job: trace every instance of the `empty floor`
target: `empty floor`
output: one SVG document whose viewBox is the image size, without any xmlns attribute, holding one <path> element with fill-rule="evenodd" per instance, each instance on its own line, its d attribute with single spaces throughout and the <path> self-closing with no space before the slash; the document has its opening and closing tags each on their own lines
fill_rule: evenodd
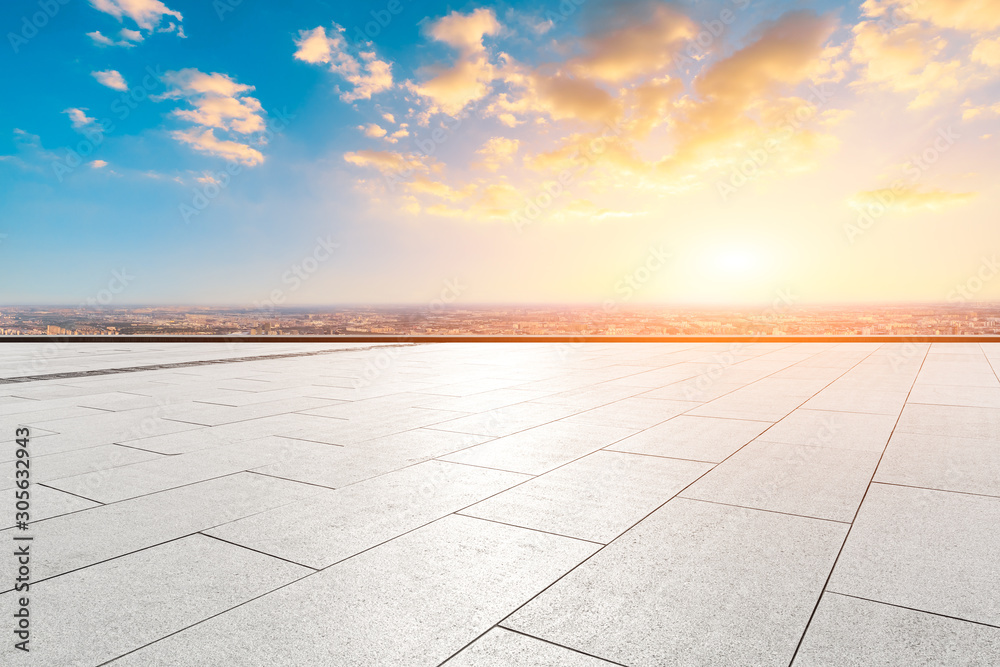
<svg viewBox="0 0 1000 667">
<path fill-rule="evenodd" d="M 0 348 L 0 533 L 5 553 L 30 536 L 30 654 L 14 649 L 16 559 L 8 555 L 0 566 L 3 665 L 156 665 L 645 666 L 996 665 L 1000 642 L 1000 344 L 758 343 L 681 344 L 185 345 L 5 345 Z M 31 515 L 27 528 L 15 527 L 16 429 L 30 427 Z"/>
</svg>

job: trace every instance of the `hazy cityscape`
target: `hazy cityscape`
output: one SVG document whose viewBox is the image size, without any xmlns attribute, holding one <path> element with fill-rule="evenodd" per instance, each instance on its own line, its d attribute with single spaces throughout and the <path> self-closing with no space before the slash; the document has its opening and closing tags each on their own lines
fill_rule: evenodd
<svg viewBox="0 0 1000 667">
<path fill-rule="evenodd" d="M 0 309 L 0 336 L 45 335 L 58 336 L 175 335 L 317 336 L 384 335 L 571 335 L 660 336 L 683 335 L 763 336 L 991 335 L 1000 333 L 1000 303 L 967 304 L 798 307 L 778 300 L 770 306 L 755 309 L 671 307 L 501 306 L 456 307 L 358 306 L 278 309 L 265 312 L 251 308 L 193 307 L 167 307 L 161 306 L 97 309 L 90 307 L 7 307 Z"/>
</svg>

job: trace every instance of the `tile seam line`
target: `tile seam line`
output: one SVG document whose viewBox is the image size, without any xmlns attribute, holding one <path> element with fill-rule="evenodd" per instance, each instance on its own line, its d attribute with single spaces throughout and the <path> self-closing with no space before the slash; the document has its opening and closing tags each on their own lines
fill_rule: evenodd
<svg viewBox="0 0 1000 667">
<path fill-rule="evenodd" d="M 921 363 L 915 374 L 906 398 L 887 440 L 874 470 L 845 536 L 830 569 L 807 622 L 803 629 L 798 642 L 789 663 L 789 667 L 793 666 L 823 597 L 849 538 L 851 531 L 870 490 L 889 444 L 896 430 L 910 396 L 932 347 L 928 345 L 923 354 Z"/>
<path fill-rule="evenodd" d="M 255 549 L 242 544 L 221 538 L 199 530 L 196 534 L 242 549 L 291 564 L 305 568 L 313 572 L 319 571 L 316 568 L 269 553 Z"/>
<path fill-rule="evenodd" d="M 311 571 L 298 578 L 281 585 L 271 590 L 267 591 L 229 608 L 201 619 L 196 622 L 156 639 L 134 649 L 128 651 L 96 665 L 96 667 L 103 667 L 110 665 L 116 661 L 129 655 L 135 653 L 175 635 L 186 631 L 190 629 L 259 599 L 293 584 L 297 583 L 318 573 L 320 571 Z M 191 535 L 196 535 L 201 534 L 199 531 Z"/>
<path fill-rule="evenodd" d="M 737 508 L 753 511 L 758 511 L 812 520 L 816 520 L 845 525 L 850 525 L 850 522 L 822 517 L 800 514 L 747 506 L 704 499 L 678 495 L 676 499 L 707 503 Z"/>
<path fill-rule="evenodd" d="M 627 528 L 620 534 L 606 545 L 600 548 L 565 573 L 554 580 L 541 591 L 517 607 L 494 626 L 492 627 L 507 627 L 500 625 L 532 601 L 540 596 L 553 586 L 601 552 L 654 513 L 663 507 L 672 500 L 678 497 L 689 488 L 715 469 L 719 465 L 723 463 L 747 446 L 750 443 L 745 443 L 743 446 L 733 452 L 719 463 L 714 465 L 699 476 L 687 485 L 651 511 Z M 803 400 L 799 407 L 809 400 L 812 396 L 821 391 L 854 368 L 861 364 L 873 355 L 879 349 L 883 346 L 880 345 L 869 352 L 850 367 L 846 369 L 839 375 L 823 387 L 819 389 L 813 394 Z M 493 628 L 489 628 L 460 649 L 454 654 L 448 658 L 449 660 L 480 638 Z M 747 385 L 753 384 L 785 369 L 780 369 Z M 764 433 L 774 426 L 773 422 Z M 802 361 L 791 364 L 793 366 Z M 439 667 L 445 663 L 439 663 Z M 680 415 L 675 415 L 672 419 Z"/>
<path fill-rule="evenodd" d="M 615 665 L 619 667 L 629 667 L 628 665 L 619 662 L 570 647 L 539 637 L 517 630 L 505 627 L 498 624 L 496 628 L 556 647 L 581 655 L 596 659 L 611 665 Z M 461 653 L 455 653 L 437 667 L 442 667 Z"/>
<path fill-rule="evenodd" d="M 934 616 L 971 624 L 1000 629 L 1000 625 L 993 624 L 931 611 L 892 603 L 836 591 L 829 590 L 830 594 L 861 600 L 877 604 Z"/>
<path fill-rule="evenodd" d="M 459 516 L 466 518 L 483 521 L 544 534 L 566 539 L 570 539 L 587 543 L 602 547 L 607 544 L 588 539 L 539 529 L 500 521 L 468 514 L 463 514 L 461 510 L 452 513 L 452 515 Z"/>
<path fill-rule="evenodd" d="M 976 497 L 1000 499 L 1000 495 L 979 493 L 920 486 L 895 483 L 877 480 L 873 480 L 871 483 L 886 486 L 891 486 L 905 488 L 909 488 L 928 491 L 972 496 Z"/>
</svg>

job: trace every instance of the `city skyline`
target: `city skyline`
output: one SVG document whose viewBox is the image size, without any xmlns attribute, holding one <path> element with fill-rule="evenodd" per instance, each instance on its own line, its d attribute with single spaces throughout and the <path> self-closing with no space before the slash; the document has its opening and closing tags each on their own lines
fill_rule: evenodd
<svg viewBox="0 0 1000 667">
<path fill-rule="evenodd" d="M 809 304 L 1000 302 L 1000 230 L 994 222 L 1000 196 L 992 181 L 1000 166 L 1000 6 L 987 0 L 869 0 L 841 4 L 820 0 L 605 1 L 416 3 L 397 0 L 354 6 L 306 0 L 288 2 L 161 0 L 16 1 L 1 7 L 3 76 L 17 100 L 0 111 L 0 304 L 196 305 L 427 304 L 448 294 L 464 304 L 600 304 L 609 300 L 640 305 L 710 306 L 767 304 L 782 290 Z"/>
</svg>

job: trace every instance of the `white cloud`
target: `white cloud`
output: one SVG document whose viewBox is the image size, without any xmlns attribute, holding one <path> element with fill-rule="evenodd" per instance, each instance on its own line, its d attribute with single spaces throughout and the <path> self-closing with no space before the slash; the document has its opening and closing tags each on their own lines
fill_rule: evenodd
<svg viewBox="0 0 1000 667">
<path fill-rule="evenodd" d="M 237 135 L 248 135 L 263 132 L 266 128 L 262 106 L 259 100 L 247 94 L 254 90 L 253 86 L 241 84 L 222 73 L 205 73 L 193 68 L 183 70 L 167 72 L 163 78 L 168 87 L 166 92 L 152 99 L 158 100 L 175 99 L 186 101 L 192 108 L 174 110 L 171 115 L 199 127 L 171 133 L 173 137 L 199 151 L 252 166 L 261 163 L 264 159 L 260 151 L 248 145 L 242 137 L 227 139 L 216 137 L 215 130 L 221 130 Z"/>
<path fill-rule="evenodd" d="M 118 41 L 113 40 L 99 31 L 94 31 L 86 34 L 97 44 L 104 46 L 116 46 L 131 47 L 144 40 L 144 36 L 140 32 L 128 29 L 122 29 L 119 33 L 122 39 Z"/>
<path fill-rule="evenodd" d="M 295 43 L 298 48 L 293 58 L 312 64 L 327 64 L 331 72 L 336 73 L 353 86 L 352 90 L 341 92 L 341 99 L 346 102 L 353 102 L 362 99 L 369 99 L 375 94 L 390 89 L 393 85 L 391 63 L 379 59 L 373 50 L 360 51 L 356 56 L 349 52 L 347 41 L 343 36 L 344 28 L 334 22 L 332 31 L 328 34 L 322 26 L 306 31 L 301 31 Z"/>
<path fill-rule="evenodd" d="M 161 0 L 90 0 L 90 4 L 96 9 L 112 16 L 121 21 L 126 17 L 134 21 L 139 28 L 147 31 L 170 32 L 176 31 L 180 37 L 185 37 L 180 23 L 183 19 L 181 12 L 169 9 Z M 176 19 L 177 23 L 168 20 L 167 25 L 161 28 L 164 17 L 172 17 Z"/>
<path fill-rule="evenodd" d="M 108 70 L 106 71 L 96 71 L 91 73 L 96 80 L 103 85 L 115 90 L 124 91 L 128 91 L 128 86 L 123 77 L 117 70 Z"/>
<path fill-rule="evenodd" d="M 67 108 L 62 112 L 69 116 L 73 128 L 78 130 L 88 127 L 96 122 L 95 118 L 89 117 L 84 113 L 87 109 L 73 108 Z"/>
<path fill-rule="evenodd" d="M 101 169 L 107 166 L 108 162 L 101 160 L 95 160 L 88 163 L 88 167 L 89 166 L 94 169 Z"/>
</svg>

